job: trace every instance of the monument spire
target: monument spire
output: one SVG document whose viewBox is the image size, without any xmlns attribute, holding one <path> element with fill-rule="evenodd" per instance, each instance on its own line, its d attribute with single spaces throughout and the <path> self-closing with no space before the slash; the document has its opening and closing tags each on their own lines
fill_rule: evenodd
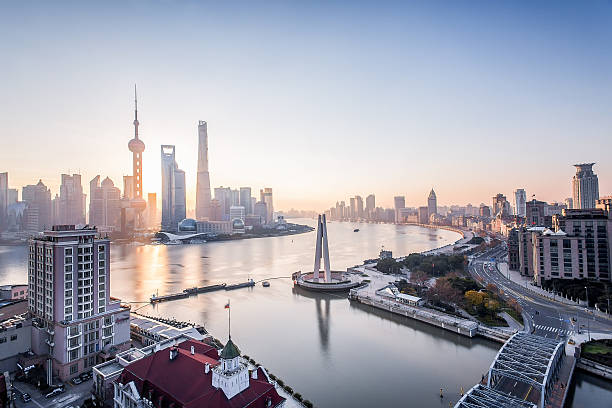
<svg viewBox="0 0 612 408">
<path fill-rule="evenodd" d="M 138 111 L 137 110 L 137 87 L 135 83 L 134 85 L 134 102 L 135 106 L 134 113 L 135 118 L 133 123 L 135 128 L 135 139 L 138 139 L 138 129 L 139 123 L 137 115 Z"/>
</svg>

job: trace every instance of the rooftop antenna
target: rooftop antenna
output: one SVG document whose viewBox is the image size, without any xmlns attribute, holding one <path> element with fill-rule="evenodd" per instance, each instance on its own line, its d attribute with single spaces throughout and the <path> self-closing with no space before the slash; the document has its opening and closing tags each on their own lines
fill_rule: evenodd
<svg viewBox="0 0 612 408">
<path fill-rule="evenodd" d="M 137 117 L 137 87 L 135 83 L 134 85 L 134 104 L 135 108 L 134 112 L 135 118 L 133 123 L 135 128 L 135 139 L 138 139 L 138 129 L 139 123 Z"/>
</svg>

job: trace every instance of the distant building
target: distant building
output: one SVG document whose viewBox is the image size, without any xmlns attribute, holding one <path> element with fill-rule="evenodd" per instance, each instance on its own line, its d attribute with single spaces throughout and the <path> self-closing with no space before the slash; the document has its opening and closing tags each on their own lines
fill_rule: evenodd
<svg viewBox="0 0 612 408">
<path fill-rule="evenodd" d="M 210 220 L 213 221 L 222 221 L 223 219 L 223 213 L 221 205 L 218 199 L 214 198 L 216 199 L 211 200 L 211 207 L 210 205 L 211 211 L 211 216 Z"/>
<path fill-rule="evenodd" d="M 85 204 L 86 196 L 83 192 L 81 181 L 81 175 L 77 174 L 70 175 L 66 174 L 61 174 L 61 181 L 58 208 L 58 219 L 53 221 L 56 224 L 72 224 L 76 225 L 80 224 L 85 225 Z"/>
<path fill-rule="evenodd" d="M 3 172 L 5 173 L 0 173 L 0 231 L 5 230 L 8 225 L 8 207 L 9 203 L 8 196 L 8 172 Z"/>
<path fill-rule="evenodd" d="M 260 191 L 260 197 L 261 201 L 265 203 L 267 212 L 266 218 L 266 222 L 273 222 L 274 218 L 273 195 L 272 188 L 265 188 Z"/>
<path fill-rule="evenodd" d="M 422 206 L 418 208 L 418 223 L 423 224 L 428 224 L 429 222 L 429 208 L 426 206 Z"/>
<path fill-rule="evenodd" d="M 107 177 L 101 182 L 99 174 L 90 181 L 89 224 L 97 227 L 101 231 L 115 231 L 120 230 L 121 224 L 121 191 L 115 187 L 111 179 Z"/>
<path fill-rule="evenodd" d="M 242 206 L 231 206 L 230 209 L 230 220 L 232 221 L 236 219 L 240 219 L 240 220 L 244 221 L 245 217 L 245 208 Z"/>
<path fill-rule="evenodd" d="M 162 230 L 167 231 L 176 231 L 180 221 L 186 218 L 186 204 L 185 175 L 184 171 L 179 169 L 175 159 L 175 146 L 171 145 L 161 145 L 161 152 L 162 174 Z"/>
<path fill-rule="evenodd" d="M 608 212 L 608 213 L 612 213 L 612 196 L 605 196 L 607 197 L 602 197 L 596 201 L 596 206 L 598 209 L 602 209 Z"/>
<path fill-rule="evenodd" d="M 547 224 L 546 219 L 546 209 L 548 205 L 546 202 L 535 200 L 537 199 L 532 199 L 526 203 L 526 213 L 525 222 L 526 226 L 550 226 L 550 222 L 552 221 L 552 217 L 548 219 L 550 220 Z"/>
<path fill-rule="evenodd" d="M 250 215 L 253 214 L 253 209 L 251 197 L 251 188 L 249 187 L 240 187 L 239 192 L 240 201 L 239 199 L 239 205 L 244 207 L 246 215 Z"/>
<path fill-rule="evenodd" d="M 570 196 L 570 198 L 566 198 L 564 201 L 567 209 L 573 209 L 573 200 Z"/>
<path fill-rule="evenodd" d="M 265 202 L 260 201 L 255 204 L 254 213 L 254 215 L 259 215 L 262 219 L 264 224 L 268 222 L 267 218 L 268 214 L 267 205 Z"/>
<path fill-rule="evenodd" d="M 134 181 L 133 176 L 128 175 L 124 175 L 126 176 L 123 176 L 123 198 L 130 200 L 134 199 Z"/>
<path fill-rule="evenodd" d="M 519 261 L 520 257 L 519 250 L 519 228 L 513 228 L 509 231 L 508 238 L 508 266 L 510 270 L 518 271 L 520 267 L 520 263 Z"/>
<path fill-rule="evenodd" d="M 349 210 L 348 218 L 353 219 L 355 219 L 357 215 L 356 206 L 356 201 L 355 197 L 351 197 L 350 199 L 349 197 L 349 206 L 348 210 Z"/>
<path fill-rule="evenodd" d="M 147 202 L 148 221 L 148 225 L 149 227 L 153 227 L 156 225 L 157 221 L 157 197 L 156 193 L 148 193 Z"/>
<path fill-rule="evenodd" d="M 438 213 L 437 204 L 437 199 L 435 191 L 434 192 L 433 187 L 429 194 L 427 202 L 429 219 L 431 220 L 431 216 Z"/>
<path fill-rule="evenodd" d="M 491 208 L 483 204 L 481 204 L 479 208 L 479 216 L 483 218 L 490 218 L 491 216 Z"/>
<path fill-rule="evenodd" d="M 232 234 L 232 221 L 197 221 L 196 231 L 197 233 L 214 234 L 220 234 L 227 235 Z"/>
<path fill-rule="evenodd" d="M 515 215 L 519 216 L 520 217 L 525 217 L 526 211 L 526 203 L 527 199 L 526 197 L 526 193 L 524 189 L 516 189 L 514 192 L 514 199 Z"/>
<path fill-rule="evenodd" d="M 400 217 L 399 210 L 403 208 L 405 208 L 405 197 L 403 196 L 395 196 L 394 199 L 394 209 L 395 213 L 394 220 L 396 222 L 400 222 Z"/>
<path fill-rule="evenodd" d="M 51 228 L 52 222 L 52 212 L 51 193 L 41 180 L 35 185 L 27 185 L 22 188 L 22 200 L 27 204 L 23 216 L 23 227 L 24 231 L 33 233 L 38 232 Z"/>
<path fill-rule="evenodd" d="M 355 196 L 356 208 L 356 218 L 363 218 L 364 216 L 364 205 L 363 200 L 361 196 Z"/>
<path fill-rule="evenodd" d="M 221 212 L 221 217 L 219 220 L 229 221 L 229 210 L 232 204 L 232 197 L 231 188 L 222 186 L 214 189 L 214 197 L 218 202 L 220 206 Z"/>
<path fill-rule="evenodd" d="M 92 228 L 75 229 L 74 225 L 54 226 L 52 231 L 44 231 L 44 236 L 32 239 L 29 248 L 28 277 L 29 287 L 28 291 L 29 309 L 33 316 L 32 349 L 36 354 L 50 356 L 46 363 L 47 381 L 51 385 L 51 375 L 57 375 L 64 382 L 96 364 L 98 358 L 107 358 L 117 351 L 129 347 L 129 308 L 121 306 L 119 300 L 110 297 L 110 240 L 97 238 L 98 231 Z"/>
<path fill-rule="evenodd" d="M 18 190 L 19 189 L 12 189 L 8 189 L 8 196 L 7 194 L 8 200 L 8 205 L 14 204 L 18 202 L 19 201 Z"/>
<path fill-rule="evenodd" d="M 211 199 L 210 178 L 208 164 L 208 146 L 207 123 L 204 121 L 200 120 L 198 124 L 198 167 L 196 193 L 196 219 L 201 220 L 210 219 L 210 205 Z"/>
<path fill-rule="evenodd" d="M 366 197 L 366 203 L 365 210 L 366 216 L 369 220 L 373 218 L 376 205 L 375 194 L 371 194 Z"/>
<path fill-rule="evenodd" d="M 492 198 L 492 211 L 493 211 L 492 215 L 495 216 L 507 217 L 511 215 L 510 206 L 509 202 L 507 200 L 506 196 L 500 193 Z"/>
<path fill-rule="evenodd" d="M 573 202 L 573 208 L 578 209 L 591 209 L 596 207 L 596 201 L 599 197 L 598 179 L 597 175 L 593 172 L 592 168 L 595 163 L 584 163 L 574 165 L 577 171 L 572 180 Z"/>
</svg>

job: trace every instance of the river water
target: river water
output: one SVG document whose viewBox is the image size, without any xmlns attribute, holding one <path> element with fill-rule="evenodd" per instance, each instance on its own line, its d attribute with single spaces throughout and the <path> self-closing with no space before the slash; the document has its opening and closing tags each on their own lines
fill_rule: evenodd
<svg viewBox="0 0 612 408">
<path fill-rule="evenodd" d="M 111 251 L 111 294 L 125 301 L 134 302 L 131 307 L 141 313 L 169 317 L 204 324 L 209 332 L 224 342 L 228 336 L 228 312 L 223 308 L 229 299 L 231 306 L 231 331 L 233 340 L 241 349 L 319 407 L 374 406 L 447 407 L 458 400 L 461 387 L 468 391 L 486 372 L 501 345 L 478 338 L 471 339 L 382 311 L 351 303 L 343 296 L 316 294 L 294 289 L 289 276 L 297 270 L 313 270 L 315 232 L 298 235 L 178 246 L 147 246 L 113 245 Z M 328 226 L 332 270 L 340 270 L 377 256 L 382 246 L 397 256 L 439 247 L 459 239 L 459 234 L 450 231 L 384 224 L 363 224 L 331 222 Z M 188 287 L 219 283 L 236 283 L 246 281 L 249 277 L 255 280 L 269 279 L 272 286 L 214 292 L 152 306 L 146 303 L 153 293 L 163 294 L 181 291 Z M 0 247 L 0 285 L 27 281 L 26 247 Z M 597 401 L 610 401 L 610 384 L 581 373 L 573 397 L 573 407 L 586 407 Z M 315 220 L 301 219 L 293 221 L 314 226 Z M 439 398 L 440 388 L 444 388 L 444 399 Z"/>
</svg>

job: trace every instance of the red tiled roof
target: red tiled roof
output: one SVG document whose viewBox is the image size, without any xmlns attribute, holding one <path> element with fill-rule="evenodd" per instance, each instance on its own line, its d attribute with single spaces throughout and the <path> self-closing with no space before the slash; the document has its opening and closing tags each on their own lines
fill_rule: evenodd
<svg viewBox="0 0 612 408">
<path fill-rule="evenodd" d="M 212 366 L 219 365 L 217 349 L 196 340 L 188 340 L 178 345 L 178 355 L 171 361 L 169 357 L 170 349 L 162 350 L 132 363 L 125 368 L 118 381 L 125 384 L 133 380 L 141 396 L 148 398 L 149 393 L 152 389 L 154 406 L 158 407 L 158 398 L 163 395 L 163 407 L 167 406 L 170 402 L 174 402 L 176 408 L 240 408 L 244 407 L 255 408 L 265 408 L 267 399 L 271 399 L 271 406 L 275 407 L 284 400 L 267 380 L 262 370 L 258 368 L 258 380 L 251 378 L 249 387 L 228 401 L 223 391 L 212 386 L 212 370 L 205 374 L 205 364 L 208 363 Z M 190 354 L 191 346 L 194 347 L 195 354 Z"/>
</svg>

